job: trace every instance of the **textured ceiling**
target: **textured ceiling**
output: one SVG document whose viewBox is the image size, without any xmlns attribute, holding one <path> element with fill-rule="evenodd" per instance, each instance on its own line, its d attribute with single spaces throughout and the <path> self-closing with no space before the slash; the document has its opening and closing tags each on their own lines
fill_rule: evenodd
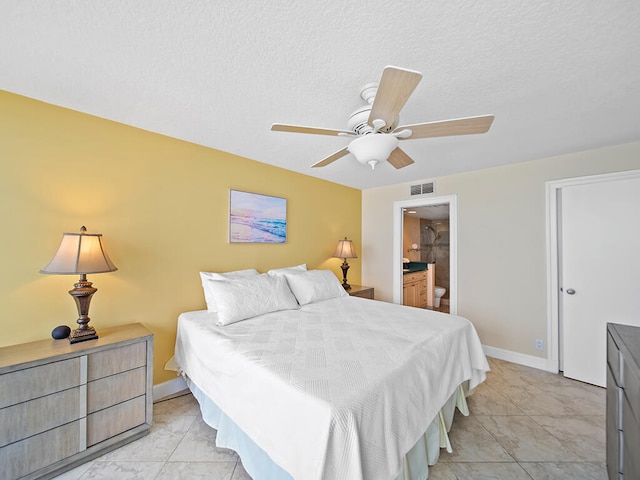
<svg viewBox="0 0 640 480">
<path fill-rule="evenodd" d="M 327 0 L 323 2 L 237 0 L 233 1 L 101 0 L 1 0 L 0 5 L 0 88 L 5 90 L 361 189 L 430 178 L 640 139 L 640 3 L 636 0 L 491 1 L 453 0 L 391 2 L 378 0 L 362 2 Z M 362 104 L 360 86 L 378 80 L 385 65 L 395 65 L 420 71 L 425 75 L 401 113 L 401 125 L 485 114 L 497 116 L 489 133 L 473 136 L 408 140 L 401 146 L 417 163 L 398 171 L 385 162 L 372 171 L 349 155 L 322 169 L 308 166 L 348 144 L 346 138 L 274 132 L 269 127 L 274 122 L 343 129 L 350 113 Z"/>
</svg>

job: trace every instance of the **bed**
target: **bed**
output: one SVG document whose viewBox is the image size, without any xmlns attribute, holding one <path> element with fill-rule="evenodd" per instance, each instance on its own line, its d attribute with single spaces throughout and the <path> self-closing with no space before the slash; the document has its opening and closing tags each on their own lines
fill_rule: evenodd
<svg viewBox="0 0 640 480">
<path fill-rule="evenodd" d="M 450 450 L 447 436 L 455 407 L 466 413 L 465 395 L 483 381 L 489 368 L 475 329 L 468 319 L 400 305 L 348 296 L 331 271 L 297 269 L 281 269 L 263 274 L 239 275 L 201 274 L 208 310 L 185 312 L 179 316 L 174 362 L 201 406 L 204 421 L 218 430 L 216 444 L 236 451 L 253 480 L 361 480 L 415 480 L 428 478 L 428 466 L 436 463 L 441 446 Z"/>
</svg>

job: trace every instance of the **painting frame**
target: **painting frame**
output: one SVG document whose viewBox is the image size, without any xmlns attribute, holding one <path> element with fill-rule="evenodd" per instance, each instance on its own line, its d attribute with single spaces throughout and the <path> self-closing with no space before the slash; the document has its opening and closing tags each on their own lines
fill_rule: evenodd
<svg viewBox="0 0 640 480">
<path fill-rule="evenodd" d="M 238 190 L 229 189 L 229 243 L 272 244 L 282 244 L 287 242 L 287 198 Z"/>
</svg>

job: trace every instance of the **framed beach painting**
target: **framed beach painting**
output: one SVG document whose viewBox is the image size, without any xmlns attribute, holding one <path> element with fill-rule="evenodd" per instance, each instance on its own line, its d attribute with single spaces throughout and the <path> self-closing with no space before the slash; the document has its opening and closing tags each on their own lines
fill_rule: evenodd
<svg viewBox="0 0 640 480">
<path fill-rule="evenodd" d="M 234 190 L 230 190 L 229 213 L 229 239 L 231 243 L 285 243 L 287 223 L 286 210 L 287 205 L 285 198 L 276 197 L 265 195 Z"/>
</svg>

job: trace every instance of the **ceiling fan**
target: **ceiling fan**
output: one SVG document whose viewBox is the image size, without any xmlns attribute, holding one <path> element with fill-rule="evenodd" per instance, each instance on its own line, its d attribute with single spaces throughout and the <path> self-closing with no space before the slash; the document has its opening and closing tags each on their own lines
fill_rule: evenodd
<svg viewBox="0 0 640 480">
<path fill-rule="evenodd" d="M 369 164 L 373 170 L 378 162 L 386 160 L 397 169 L 410 165 L 415 162 L 398 146 L 400 141 L 412 139 L 486 133 L 494 120 L 494 115 L 487 115 L 408 125 L 399 126 L 399 113 L 422 78 L 420 72 L 393 66 L 386 66 L 379 83 L 370 83 L 362 87 L 361 96 L 368 104 L 356 110 L 350 117 L 347 124 L 349 130 L 340 130 L 275 123 L 271 126 L 272 131 L 338 136 L 345 136 L 353 139 L 348 145 L 311 166 L 324 167 L 351 152 L 361 164 Z"/>
</svg>

